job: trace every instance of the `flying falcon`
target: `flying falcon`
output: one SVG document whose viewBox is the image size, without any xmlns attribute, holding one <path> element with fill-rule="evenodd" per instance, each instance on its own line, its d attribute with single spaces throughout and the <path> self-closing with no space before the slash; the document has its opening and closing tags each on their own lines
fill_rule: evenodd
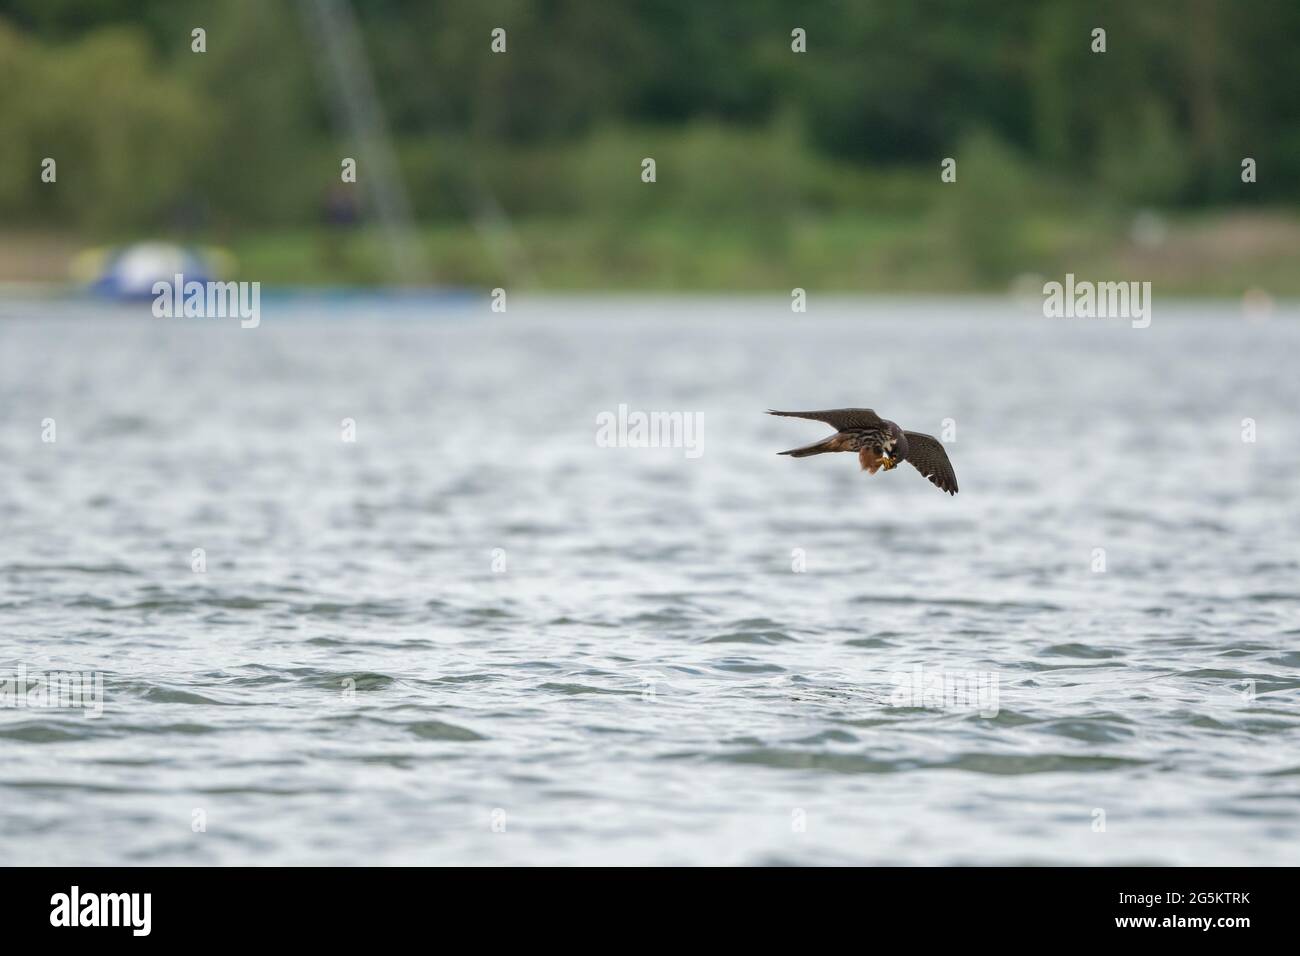
<svg viewBox="0 0 1300 956">
<path fill-rule="evenodd" d="M 874 475 L 878 469 L 891 470 L 905 459 L 933 484 L 952 495 L 959 492 L 955 474 L 942 443 L 930 435 L 902 430 L 896 423 L 881 418 L 871 409 L 847 408 L 833 410 L 798 412 L 769 410 L 768 414 L 821 421 L 836 429 L 837 433 L 817 443 L 778 453 L 798 458 L 829 452 L 858 452 L 861 468 Z"/>
</svg>

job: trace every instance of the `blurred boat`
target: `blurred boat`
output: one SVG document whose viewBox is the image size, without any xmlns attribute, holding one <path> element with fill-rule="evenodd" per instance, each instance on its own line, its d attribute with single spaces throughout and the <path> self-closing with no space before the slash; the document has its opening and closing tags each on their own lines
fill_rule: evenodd
<svg viewBox="0 0 1300 956">
<path fill-rule="evenodd" d="M 117 300 L 145 299 L 154 297 L 154 285 L 158 282 L 174 283 L 177 275 L 182 275 L 185 281 L 210 282 L 231 271 L 231 257 L 222 250 L 189 248 L 166 242 L 145 242 L 117 248 L 87 250 L 76 257 L 72 266 L 73 277 L 85 286 L 92 295 Z"/>
</svg>

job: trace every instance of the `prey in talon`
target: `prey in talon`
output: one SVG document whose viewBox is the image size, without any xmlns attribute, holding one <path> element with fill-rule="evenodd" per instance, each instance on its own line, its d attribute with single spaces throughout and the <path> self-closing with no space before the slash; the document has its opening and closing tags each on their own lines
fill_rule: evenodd
<svg viewBox="0 0 1300 956">
<path fill-rule="evenodd" d="M 819 442 L 778 453 L 799 458 L 830 452 L 857 452 L 861 468 L 873 476 L 878 470 L 891 471 L 902 461 L 908 461 L 935 486 L 954 496 L 958 491 L 955 473 L 942 443 L 931 435 L 904 430 L 894 422 L 880 418 L 871 408 L 846 408 L 833 410 L 798 412 L 768 410 L 769 414 L 824 422 L 837 430 L 835 434 Z"/>
</svg>

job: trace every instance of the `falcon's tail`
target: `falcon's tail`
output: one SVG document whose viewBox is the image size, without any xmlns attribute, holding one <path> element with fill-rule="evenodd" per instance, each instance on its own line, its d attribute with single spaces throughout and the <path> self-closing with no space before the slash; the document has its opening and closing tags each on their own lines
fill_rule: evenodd
<svg viewBox="0 0 1300 956">
<path fill-rule="evenodd" d="M 832 438 L 810 445 L 798 448 L 780 452 L 778 454 L 783 455 L 787 455 L 798 458 L 805 457 L 838 450 L 834 445 L 834 438 L 839 436 L 832 436 Z"/>
</svg>

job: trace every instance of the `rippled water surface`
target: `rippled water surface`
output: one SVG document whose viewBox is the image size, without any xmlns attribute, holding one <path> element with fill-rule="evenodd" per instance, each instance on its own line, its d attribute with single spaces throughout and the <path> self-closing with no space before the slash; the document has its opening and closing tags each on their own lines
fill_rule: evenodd
<svg viewBox="0 0 1300 956">
<path fill-rule="evenodd" d="M 104 716 L 27 706 L 0 708 L 0 836 L 10 863 L 1300 863 L 1300 389 L 1294 371 L 1300 327 L 1287 309 L 1251 324 L 1233 308 L 1156 306 L 1153 324 L 1033 318 L 1002 302 L 817 301 L 801 316 L 774 300 L 512 300 L 508 315 L 426 302 L 263 301 L 262 327 L 243 331 L 233 320 L 160 320 L 90 307 L 6 304 L 0 325 L 0 674 L 73 670 L 104 674 Z M 908 428 L 939 433 L 951 418 L 960 495 L 944 496 L 908 467 L 868 477 L 848 454 L 793 460 L 773 453 L 822 438 L 822 424 L 763 416 L 762 409 L 869 405 Z M 619 408 L 699 414 L 701 450 L 600 447 L 596 417 Z M 915 674 L 997 690 L 983 705 L 899 696 Z"/>
</svg>

